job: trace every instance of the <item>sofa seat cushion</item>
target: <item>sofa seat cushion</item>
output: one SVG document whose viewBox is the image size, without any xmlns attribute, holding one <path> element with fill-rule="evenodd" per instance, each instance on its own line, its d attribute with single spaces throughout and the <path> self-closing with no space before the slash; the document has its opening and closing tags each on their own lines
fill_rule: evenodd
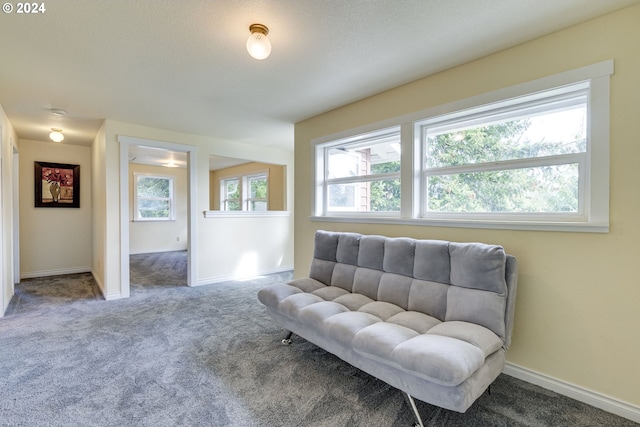
<svg viewBox="0 0 640 427">
<path fill-rule="evenodd" d="M 408 371 L 413 375 L 444 386 L 457 386 L 468 378 L 484 364 L 486 357 L 502 347 L 502 341 L 496 334 L 484 327 L 466 322 L 442 322 L 435 318 L 418 312 L 404 311 L 390 317 L 387 321 L 374 322 L 367 326 L 376 316 L 360 319 L 357 325 L 348 329 L 350 333 L 360 328 L 353 336 L 351 344 L 355 352 L 384 364 L 392 365 Z M 345 316 L 342 321 L 348 321 L 353 319 L 346 313 L 330 318 L 329 322 L 333 322 L 336 317 Z M 348 344 L 348 333 L 343 333 L 341 342 Z M 341 329 L 336 334 L 347 328 L 344 324 Z"/>
<path fill-rule="evenodd" d="M 417 377 L 445 386 L 457 386 L 468 378 L 483 365 L 485 358 L 484 352 L 478 347 L 465 341 L 453 337 L 426 333 L 405 341 L 397 345 L 390 356 L 389 361 L 396 364 Z"/>
<path fill-rule="evenodd" d="M 300 288 L 285 284 L 274 284 L 274 285 L 261 289 L 258 293 L 258 298 L 260 302 L 270 309 L 276 309 L 281 301 L 294 294 L 298 294 L 303 292 Z"/>
<path fill-rule="evenodd" d="M 346 290 L 340 287 L 334 286 L 326 286 L 311 292 L 315 295 L 319 296 L 325 300 L 332 301 L 339 297 L 351 293 Z"/>
<path fill-rule="evenodd" d="M 314 303 L 300 309 L 298 313 L 298 320 L 305 325 L 323 328 L 322 324 L 323 324 L 325 320 L 339 313 L 343 313 L 349 311 L 345 306 L 331 301 L 322 301 L 320 302 Z"/>
<path fill-rule="evenodd" d="M 473 323 L 458 321 L 447 321 L 439 324 L 430 329 L 427 333 L 432 334 L 446 336 L 464 341 L 477 347 L 483 352 L 485 358 L 503 346 L 503 341 L 494 333 L 490 330 L 482 326 Z"/>
<path fill-rule="evenodd" d="M 291 281 L 288 284 L 297 288 L 305 292 L 311 293 L 319 289 L 325 288 L 327 285 L 319 281 L 312 278 L 306 277 L 307 278 L 302 278 Z"/>
<path fill-rule="evenodd" d="M 325 334 L 331 339 L 343 344 L 345 347 L 350 348 L 354 337 L 359 331 L 375 323 L 382 322 L 379 318 L 368 313 L 353 311 L 349 311 L 333 315 L 325 320 L 324 329 Z"/>
<path fill-rule="evenodd" d="M 308 293 L 304 292 L 291 295 L 281 300 L 277 307 L 277 311 L 291 319 L 297 319 L 300 309 L 319 302 L 325 302 L 321 297 Z"/>
<path fill-rule="evenodd" d="M 353 311 L 357 311 L 363 306 L 370 303 L 374 302 L 374 300 L 362 294 L 356 293 L 349 293 L 334 299 L 334 302 L 340 303 L 348 308 Z"/>
<path fill-rule="evenodd" d="M 354 337 L 352 343 L 352 347 L 354 351 L 370 358 L 375 359 L 385 364 L 388 364 L 395 349 L 398 345 L 419 335 L 415 330 L 398 325 L 385 322 L 378 322 L 362 329 Z"/>
<path fill-rule="evenodd" d="M 420 312 L 412 311 L 404 311 L 390 317 L 385 321 L 409 328 L 419 333 L 425 333 L 433 328 L 433 327 L 442 323 L 439 319 Z"/>
<path fill-rule="evenodd" d="M 373 302 L 366 304 L 358 309 L 358 311 L 368 313 L 380 318 L 381 320 L 385 321 L 389 318 L 397 314 L 406 311 L 399 306 L 387 302 L 379 301 L 373 301 Z"/>
</svg>

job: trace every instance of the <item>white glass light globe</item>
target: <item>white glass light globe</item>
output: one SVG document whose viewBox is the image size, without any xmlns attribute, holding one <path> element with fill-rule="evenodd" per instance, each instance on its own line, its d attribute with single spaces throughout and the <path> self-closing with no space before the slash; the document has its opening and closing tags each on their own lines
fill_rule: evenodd
<svg viewBox="0 0 640 427">
<path fill-rule="evenodd" d="M 248 39 L 246 46 L 249 53 L 253 58 L 260 60 L 267 58 L 271 52 L 271 44 L 266 35 L 259 32 L 253 32 Z"/>
<path fill-rule="evenodd" d="M 50 139 L 55 142 L 61 142 L 63 139 L 64 141 L 64 136 L 61 131 L 56 129 L 52 129 L 52 131 L 49 135 Z"/>
</svg>

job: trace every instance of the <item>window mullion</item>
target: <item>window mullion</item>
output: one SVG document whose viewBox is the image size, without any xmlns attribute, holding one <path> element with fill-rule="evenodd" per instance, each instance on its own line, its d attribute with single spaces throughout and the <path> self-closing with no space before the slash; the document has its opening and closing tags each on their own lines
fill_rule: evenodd
<svg viewBox="0 0 640 427">
<path fill-rule="evenodd" d="M 431 176 L 448 175 L 464 173 L 482 172 L 508 170 L 525 168 L 576 163 L 583 162 L 586 157 L 586 153 L 571 153 L 571 154 L 512 160 L 493 162 L 469 164 L 436 168 L 424 169 L 424 176 Z"/>
<path fill-rule="evenodd" d="M 247 176 L 243 176 L 241 180 L 240 191 L 240 196 L 239 198 L 241 202 L 241 210 L 244 211 L 250 210 L 248 208 L 248 200 L 246 196 L 248 193 L 248 178 Z"/>
<path fill-rule="evenodd" d="M 395 173 L 375 174 L 363 175 L 351 177 L 340 178 L 336 178 L 328 179 L 327 182 L 328 185 L 343 184 L 348 184 L 366 182 L 378 181 L 396 179 L 400 179 L 400 172 L 393 172 Z"/>
</svg>

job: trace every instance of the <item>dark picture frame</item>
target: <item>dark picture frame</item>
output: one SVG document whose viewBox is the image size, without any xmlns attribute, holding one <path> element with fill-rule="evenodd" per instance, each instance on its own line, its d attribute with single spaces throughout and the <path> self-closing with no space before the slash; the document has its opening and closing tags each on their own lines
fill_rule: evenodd
<svg viewBox="0 0 640 427">
<path fill-rule="evenodd" d="M 35 207 L 58 208 L 80 208 L 80 165 L 34 161 L 34 183 Z"/>
</svg>

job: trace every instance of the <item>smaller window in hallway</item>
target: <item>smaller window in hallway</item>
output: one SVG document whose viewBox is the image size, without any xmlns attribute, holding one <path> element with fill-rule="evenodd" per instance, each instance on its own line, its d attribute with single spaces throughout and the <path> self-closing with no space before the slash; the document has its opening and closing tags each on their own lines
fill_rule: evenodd
<svg viewBox="0 0 640 427">
<path fill-rule="evenodd" d="M 134 173 L 134 200 L 135 212 L 134 221 L 163 220 L 174 220 L 174 178 L 169 176 L 162 176 Z"/>
</svg>

